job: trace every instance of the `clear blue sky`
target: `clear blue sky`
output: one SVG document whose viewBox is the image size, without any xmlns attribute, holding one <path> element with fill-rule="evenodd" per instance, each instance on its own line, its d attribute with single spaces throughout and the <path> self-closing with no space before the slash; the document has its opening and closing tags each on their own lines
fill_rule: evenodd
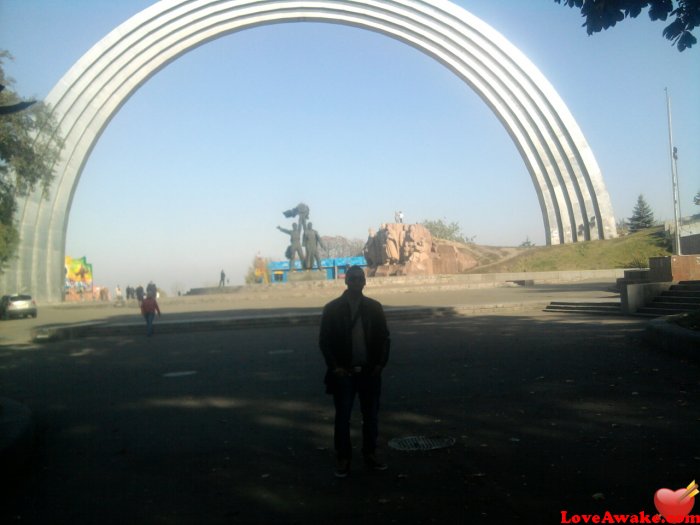
<svg viewBox="0 0 700 525">
<path fill-rule="evenodd" d="M 282 260 L 288 239 L 274 227 L 291 223 L 280 213 L 302 201 L 310 205 L 312 221 L 321 234 L 366 239 L 367 229 L 393 219 L 394 210 L 403 210 L 407 223 L 433 219 L 459 222 L 464 233 L 481 244 L 517 246 L 527 238 L 539 245 L 545 244 L 542 219 L 533 185 L 517 150 L 496 117 L 469 88 L 442 65 L 405 44 L 368 31 L 333 24 L 295 23 L 262 27 L 223 37 L 188 53 L 154 76 L 125 104 L 102 135 L 84 169 L 71 209 L 66 253 L 93 262 L 96 283 L 111 286 L 155 282 L 167 291 L 216 284 L 222 267 L 234 285 L 240 283 L 255 253 Z M 604 33 L 587 37 L 579 12 L 545 0 L 461 0 L 455 2 L 492 26 L 514 44 L 541 70 L 564 100 L 583 131 L 599 163 L 617 218 L 630 217 L 638 195 L 643 194 L 659 220 L 673 219 L 665 86 L 672 98 L 674 143 L 678 148 L 682 215 L 700 212 L 691 199 L 700 188 L 700 47 L 680 53 L 661 36 L 665 23 L 649 21 L 646 13 Z M 4 66 L 22 96 L 43 98 L 74 63 L 111 30 L 153 2 L 144 0 L 0 0 L 0 46 L 16 58 Z"/>
</svg>

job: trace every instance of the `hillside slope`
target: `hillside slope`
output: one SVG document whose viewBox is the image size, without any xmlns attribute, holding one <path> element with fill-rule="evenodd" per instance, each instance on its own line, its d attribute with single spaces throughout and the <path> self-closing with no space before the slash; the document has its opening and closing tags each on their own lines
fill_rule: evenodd
<svg viewBox="0 0 700 525">
<path fill-rule="evenodd" d="M 649 257 L 671 255 L 669 239 L 662 227 L 656 227 L 615 239 L 590 241 L 573 244 L 526 248 L 481 246 L 473 244 L 463 244 L 440 240 L 436 242 L 452 244 L 461 252 L 472 256 L 477 259 L 480 265 L 466 273 L 492 273 L 538 271 L 585 270 L 619 268 L 634 268 L 647 267 Z"/>
</svg>

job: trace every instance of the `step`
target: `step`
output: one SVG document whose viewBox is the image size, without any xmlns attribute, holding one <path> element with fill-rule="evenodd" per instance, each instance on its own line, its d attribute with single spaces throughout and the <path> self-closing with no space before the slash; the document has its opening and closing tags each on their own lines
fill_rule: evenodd
<svg viewBox="0 0 700 525">
<path fill-rule="evenodd" d="M 654 317 L 674 315 L 680 312 L 677 310 L 671 310 L 663 308 L 647 307 L 642 307 L 634 314 L 636 315 Z"/>
<path fill-rule="evenodd" d="M 549 306 L 570 306 L 593 307 L 599 308 L 601 307 L 620 308 L 620 302 L 618 301 L 583 302 L 557 301 L 552 301 Z"/>
<path fill-rule="evenodd" d="M 600 313 L 604 312 L 615 313 L 620 313 L 621 309 L 619 306 L 615 308 L 605 308 L 569 306 L 562 305 L 556 306 L 549 305 L 545 309 L 548 311 L 560 311 L 583 312 L 596 312 Z"/>
<path fill-rule="evenodd" d="M 680 296 L 672 294 L 662 294 L 656 297 L 653 301 L 655 302 L 660 301 L 660 302 L 681 303 L 693 304 L 700 307 L 700 295 L 694 296 Z"/>
<path fill-rule="evenodd" d="M 697 292 L 700 291 L 700 284 L 688 284 L 678 283 L 680 284 L 670 285 L 672 286 L 668 289 L 670 290 L 675 291 L 693 291 Z"/>
<path fill-rule="evenodd" d="M 669 290 L 661 293 L 660 296 L 686 297 L 695 298 L 700 298 L 700 290 L 696 291 L 674 290 Z"/>
<path fill-rule="evenodd" d="M 697 303 L 681 302 L 673 302 L 664 300 L 660 300 L 657 298 L 649 304 L 647 306 L 655 308 L 663 308 L 673 310 L 686 311 L 690 311 L 695 310 L 700 308 L 700 307 Z"/>
<path fill-rule="evenodd" d="M 619 302 L 602 302 L 582 303 L 570 302 L 554 301 L 545 308 L 545 311 L 556 312 L 605 314 L 620 315 L 621 313 L 621 306 Z"/>
</svg>

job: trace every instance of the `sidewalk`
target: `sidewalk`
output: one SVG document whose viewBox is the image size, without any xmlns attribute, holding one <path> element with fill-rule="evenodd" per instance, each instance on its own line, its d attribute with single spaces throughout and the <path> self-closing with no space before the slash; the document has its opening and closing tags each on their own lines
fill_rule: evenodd
<svg viewBox="0 0 700 525">
<path fill-rule="evenodd" d="M 338 286 L 319 289 L 299 287 L 250 293 L 234 293 L 229 295 L 164 298 L 160 300 L 163 317 L 156 324 L 156 335 L 251 328 L 270 328 L 284 326 L 306 326 L 318 323 L 322 306 L 343 291 L 342 282 Z M 614 300 L 620 296 L 614 291 L 614 281 L 581 281 L 583 282 L 526 286 L 512 285 L 486 288 L 440 289 L 429 287 L 392 289 L 367 287 L 365 294 L 381 301 L 385 306 L 387 317 L 395 323 L 412 319 L 460 317 L 479 314 L 492 316 L 522 310 L 541 310 L 553 300 L 594 302 Z M 145 336 L 145 326 L 135 303 L 117 307 L 107 303 L 40 306 L 38 319 L 3 322 L 0 344 L 20 351 L 24 348 L 42 348 L 42 342 L 91 337 L 129 336 L 134 337 Z M 33 444 L 34 425 L 29 408 L 19 403 L 0 396 L 0 472 L 22 465 Z M 661 321 L 655 321 L 653 327 L 660 347 L 677 348 L 674 337 L 682 337 Z"/>
<path fill-rule="evenodd" d="M 556 523 L 563 509 L 570 515 L 651 512 L 656 489 L 685 487 L 695 474 L 694 433 L 674 432 L 699 419 L 697 364 L 663 353 L 643 342 L 646 319 L 545 312 L 536 307 L 500 313 L 390 321 L 392 354 L 384 376 L 380 432 L 380 455 L 389 465 L 388 472 L 366 472 L 361 465 L 359 410 L 354 419 L 356 453 L 349 478 L 340 481 L 333 477 L 333 405 L 323 388 L 324 364 L 317 347 L 318 328 L 310 325 L 207 332 L 84 338 L 0 349 L 2 394 L 31 408 L 36 424 L 36 449 L 20 478 L 8 478 L 15 490 L 0 513 L 0 522 L 104 524 L 145 523 L 178 525 L 213 524 L 307 524 Z M 393 438 L 444 436 L 456 440 L 450 448 L 424 452 L 401 452 L 390 447 Z"/>
</svg>

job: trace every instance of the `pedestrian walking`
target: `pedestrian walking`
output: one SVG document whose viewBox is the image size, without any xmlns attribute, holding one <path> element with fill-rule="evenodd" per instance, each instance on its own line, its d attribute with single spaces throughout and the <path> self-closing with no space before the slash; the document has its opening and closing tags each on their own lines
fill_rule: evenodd
<svg viewBox="0 0 700 525">
<path fill-rule="evenodd" d="M 136 288 L 135 292 L 136 296 L 139 306 L 141 306 L 142 303 L 145 295 L 144 293 L 144 289 L 142 285 L 140 285 Z"/>
<path fill-rule="evenodd" d="M 156 312 L 160 319 L 161 313 L 155 295 L 149 294 L 141 301 L 141 312 L 146 321 L 147 331 L 147 336 L 150 337 L 153 335 L 153 323 Z"/>
<path fill-rule="evenodd" d="M 327 372 L 325 378 L 326 392 L 333 395 L 335 409 L 334 442 L 337 463 L 335 477 L 344 478 L 349 474 L 351 458 L 350 421 L 354 400 L 358 396 L 362 415 L 362 450 L 365 466 L 372 470 L 387 470 L 387 465 L 377 459 L 378 417 L 381 388 L 381 373 L 388 361 L 390 346 L 390 335 L 382 306 L 379 302 L 363 295 L 366 280 L 363 268 L 353 265 L 346 271 L 345 282 L 347 288 L 340 297 L 327 304 L 323 310 L 319 339 L 319 345 L 327 366 Z"/>
</svg>

